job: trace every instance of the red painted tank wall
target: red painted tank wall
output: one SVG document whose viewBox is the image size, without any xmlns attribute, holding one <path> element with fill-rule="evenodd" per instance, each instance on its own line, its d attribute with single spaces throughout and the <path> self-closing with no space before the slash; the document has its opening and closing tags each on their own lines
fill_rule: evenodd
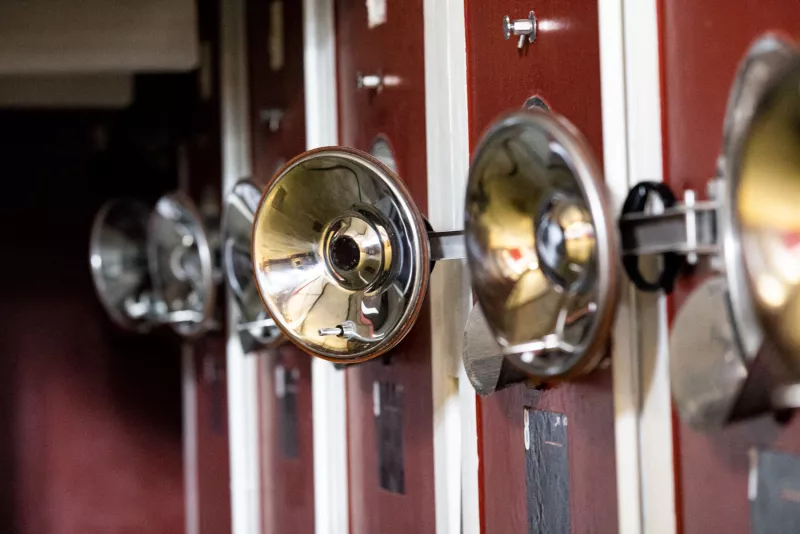
<svg viewBox="0 0 800 534">
<path fill-rule="evenodd" d="M 88 265 L 88 238 L 93 215 L 105 199 L 128 192 L 150 197 L 170 182 L 163 173 L 134 161 L 116 165 L 134 152 L 103 145 L 105 140 L 126 145 L 128 137 L 119 132 L 132 124 L 114 113 L 0 111 L 0 172 L 4 189 L 0 197 L 0 243 L 3 249 L 0 270 L 0 467 L 0 532 L 42 534 L 102 532 L 173 534 L 184 529 L 180 365 L 177 343 L 164 337 L 128 336 L 119 332 L 109 322 L 94 293 Z"/>
<path fill-rule="evenodd" d="M 555 0 L 534 5 L 525 1 L 466 0 L 466 23 L 470 145 L 473 150 L 484 132 L 500 114 L 520 109 L 528 98 L 538 95 L 557 113 L 566 117 L 586 136 L 598 159 L 602 158 L 602 125 L 597 1 Z M 479 438 L 483 533 L 528 532 L 526 467 L 523 433 L 525 408 L 567 414 L 569 422 L 568 441 L 571 528 L 573 533 L 612 533 L 617 531 L 616 465 L 615 460 L 613 394 L 610 368 L 604 368 L 574 382 L 561 384 L 543 392 L 517 385 L 479 400 Z M 505 41 L 502 30 L 503 17 L 526 18 L 531 9 L 535 9 L 539 30 L 536 41 L 523 50 L 517 50 L 516 38 Z"/>
<path fill-rule="evenodd" d="M 433 533 L 435 529 L 432 384 L 430 354 L 430 316 L 426 303 L 409 335 L 390 354 L 390 364 L 381 358 L 347 368 L 348 444 L 351 533 L 356 534 Z M 377 135 L 384 135 L 392 147 L 400 175 L 423 214 L 428 208 L 426 153 L 424 56 L 424 24 L 422 0 L 388 2 L 386 22 L 372 29 L 368 28 L 366 3 L 362 0 L 340 0 L 335 5 L 340 144 L 368 152 Z M 374 382 L 386 382 L 402 390 L 402 458 L 404 465 L 405 494 L 395 493 L 379 487 L 378 440 L 373 402 Z M 385 88 L 380 94 L 356 88 L 357 72 L 368 74 L 380 72 L 397 77 L 401 81 L 398 85 Z"/>
<path fill-rule="evenodd" d="M 727 2 L 715 0 L 667 0 L 660 2 L 662 93 L 663 112 L 665 179 L 679 195 L 686 188 L 694 189 L 704 198 L 707 181 L 713 176 L 721 144 L 722 126 L 728 95 L 739 61 L 753 40 L 763 32 L 774 30 L 793 36 L 800 36 L 800 3 L 781 0 Z M 786 426 L 779 425 L 769 416 L 738 424 L 719 432 L 699 433 L 676 421 L 676 484 L 679 523 L 683 534 L 728 533 L 732 534 L 750 532 L 750 509 L 747 490 L 749 463 L 748 452 L 752 447 L 800 453 L 800 422 L 796 417 Z M 694 277 L 679 284 L 671 300 L 671 309 L 677 310 L 700 277 Z"/>
</svg>

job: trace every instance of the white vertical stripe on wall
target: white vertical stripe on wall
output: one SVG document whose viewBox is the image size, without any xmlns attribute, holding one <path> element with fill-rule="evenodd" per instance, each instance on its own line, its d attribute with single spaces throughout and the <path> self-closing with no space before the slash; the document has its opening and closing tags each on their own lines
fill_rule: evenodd
<svg viewBox="0 0 800 534">
<path fill-rule="evenodd" d="M 464 327 L 471 302 L 468 273 L 464 261 L 438 263 L 432 274 L 429 292 L 431 311 L 431 354 L 432 376 L 436 533 L 441 534 L 479 533 L 478 467 L 475 393 L 462 371 L 461 356 Z M 428 209 L 428 220 L 436 231 L 462 230 L 464 198 L 469 161 L 469 143 L 467 109 L 466 48 L 464 0 L 424 0 L 424 28 Z"/>
<path fill-rule="evenodd" d="M 261 532 L 258 398 L 258 366 L 256 357 L 245 355 L 235 334 L 236 313 L 230 297 L 228 297 L 227 379 L 229 426 L 231 510 L 233 534 L 257 534 Z M 249 113 L 247 78 L 245 0 L 226 0 L 221 3 L 221 93 L 223 196 L 240 179 L 251 175 Z"/>
<path fill-rule="evenodd" d="M 642 534 L 639 437 L 640 374 L 636 347 L 635 298 L 633 289 L 624 279 L 613 333 L 612 346 L 613 392 L 615 415 L 615 447 L 616 455 L 619 534 Z M 605 182 L 611 195 L 611 202 L 616 207 L 621 205 L 629 189 L 627 162 L 628 139 L 624 41 L 623 0 L 599 0 L 599 24 Z"/>
<path fill-rule="evenodd" d="M 349 534 L 348 488 L 345 373 L 335 369 L 331 363 L 315 357 L 312 363 L 312 383 L 313 411 L 315 530 L 319 534 Z M 303 0 L 304 38 L 304 69 L 306 125 L 306 144 L 308 149 L 336 145 L 338 141 L 338 129 L 335 42 L 333 0 Z"/>
<path fill-rule="evenodd" d="M 183 457 L 185 517 L 185 534 L 199 534 L 198 466 L 197 421 L 197 407 L 194 353 L 190 344 L 184 342 L 181 347 L 182 373 L 182 422 L 183 444 Z"/>
<path fill-rule="evenodd" d="M 670 388 L 667 313 L 665 295 L 637 292 L 636 305 L 639 337 L 637 347 L 640 370 L 640 423 L 639 427 L 643 526 L 647 534 L 674 534 L 676 530 L 675 486 L 673 453 L 672 409 Z M 624 14 L 628 135 L 628 181 L 630 186 L 644 180 L 663 181 L 663 171 L 659 47 L 658 0 L 624 0 Z"/>
<path fill-rule="evenodd" d="M 625 283 L 613 334 L 613 361 L 619 532 L 623 534 L 674 534 L 676 530 L 670 389 L 669 384 L 665 300 L 663 296 L 637 292 L 630 284 Z M 599 10 L 605 177 L 615 208 L 620 208 L 631 186 L 641 180 L 662 180 L 661 112 L 659 72 L 657 0 L 599 0 Z"/>
</svg>

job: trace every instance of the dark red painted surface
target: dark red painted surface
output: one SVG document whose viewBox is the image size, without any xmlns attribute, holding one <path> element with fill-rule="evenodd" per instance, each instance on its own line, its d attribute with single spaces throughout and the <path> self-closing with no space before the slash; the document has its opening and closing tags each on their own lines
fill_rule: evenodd
<svg viewBox="0 0 800 534">
<path fill-rule="evenodd" d="M 24 111 L 0 113 L 0 160 L 5 178 L 0 203 L 0 244 L 5 252 L 0 267 L 0 480 L 0 532 L 46 534 L 100 532 L 173 534 L 184 530 L 180 357 L 177 343 L 170 337 L 127 335 L 111 325 L 93 290 L 88 261 L 89 234 L 94 213 L 108 197 L 129 194 L 152 198 L 170 185 L 170 160 L 161 168 L 140 154 L 133 130 L 152 138 L 154 110 L 159 119 L 160 139 L 169 139 L 174 112 L 140 102 L 129 112 L 91 112 Z M 161 103 L 168 103 L 171 85 L 158 83 Z M 165 154 L 151 144 L 155 154 Z"/>
<path fill-rule="evenodd" d="M 500 2 L 488 0 L 466 0 L 469 116 L 470 120 L 470 143 L 473 148 L 498 114 L 521 108 L 529 96 L 540 95 L 553 110 L 569 119 L 588 139 L 598 159 L 602 159 L 602 128 L 597 1 L 556 0 L 535 5 L 519 0 Z M 523 412 L 525 407 L 566 414 L 569 422 L 568 437 L 570 472 L 570 508 L 572 532 L 612 533 L 617 531 L 617 509 L 613 398 L 610 369 L 596 371 L 580 381 L 562 384 L 541 393 L 519 385 L 480 399 L 479 418 L 482 494 L 482 521 L 484 532 L 491 534 L 527 532 L 525 453 L 523 437 Z M 525 18 L 533 7 L 540 25 L 536 42 L 518 52 L 516 38 L 505 42 L 502 32 L 502 17 Z"/>
<path fill-rule="evenodd" d="M 314 529 L 313 431 L 312 422 L 311 357 L 292 345 L 287 344 L 276 350 L 263 352 L 252 356 L 259 358 L 259 400 L 261 452 L 262 513 L 265 532 L 283 532 L 312 533 Z M 260 184 L 266 183 L 281 164 L 305 150 L 305 128 L 302 3 L 294 1 L 252 0 L 247 3 L 249 75 L 253 166 L 253 177 Z M 297 413 L 299 450 L 297 457 L 287 457 L 281 447 L 281 400 L 276 397 L 275 374 L 278 364 L 288 373 L 297 372 Z M 284 113 L 277 131 L 271 131 L 268 123 L 261 119 L 261 110 L 279 109 Z M 282 4 L 282 23 L 274 19 L 280 12 L 275 4 Z M 282 54 L 283 62 L 276 60 Z"/>
<path fill-rule="evenodd" d="M 349 470 L 351 532 L 355 534 L 432 533 L 434 528 L 433 426 L 430 353 L 430 319 L 426 304 L 407 338 L 390 353 L 391 364 L 379 360 L 347 368 Z M 422 212 L 427 212 L 423 22 L 422 1 L 388 2 L 387 23 L 372 29 L 367 28 L 367 12 L 364 0 L 343 0 L 336 3 L 337 70 L 338 74 L 340 144 L 368 151 L 376 135 L 385 134 L 393 148 L 400 174 Z M 403 388 L 403 459 L 405 467 L 405 495 L 389 492 L 380 488 L 373 408 L 373 389 L 375 381 L 391 382 Z M 400 85 L 386 88 L 379 94 L 356 88 L 356 73 L 370 74 L 379 72 L 400 78 Z"/>
<path fill-rule="evenodd" d="M 251 0 L 247 2 L 250 103 L 254 178 L 263 185 L 272 177 L 280 163 L 287 161 L 305 150 L 305 110 L 304 87 L 303 37 L 302 2 L 283 0 Z M 278 24 L 272 20 L 271 14 L 277 12 L 269 7 L 274 4 L 283 4 L 283 65 L 276 69 L 274 45 L 269 44 L 276 39 L 270 28 Z M 268 124 L 261 120 L 260 111 L 276 108 L 284 113 L 277 132 L 270 131 Z"/>
<path fill-rule="evenodd" d="M 197 421 L 197 468 L 198 523 L 201 534 L 225 534 L 231 532 L 230 453 L 229 449 L 226 366 L 226 335 L 223 330 L 206 333 L 200 340 L 186 342 L 192 345 L 195 362 Z M 198 22 L 201 45 L 209 47 L 211 60 L 208 66 L 211 81 L 209 94 L 204 95 L 200 89 L 201 74 L 195 72 L 193 90 L 187 97 L 190 103 L 189 129 L 186 136 L 186 145 L 188 193 L 207 219 L 208 231 L 216 231 L 222 204 L 222 182 L 220 92 L 220 0 L 198 0 Z M 217 295 L 217 312 L 221 324 L 225 324 L 224 313 L 224 290 L 220 283 Z"/>
<path fill-rule="evenodd" d="M 739 61 L 752 41 L 764 31 L 779 30 L 796 36 L 800 27 L 800 3 L 780 0 L 724 2 L 716 1 L 669 0 L 661 2 L 662 74 L 665 146 L 665 179 L 677 193 L 691 187 L 703 197 L 708 179 L 714 175 L 716 159 L 721 145 L 722 124 L 729 90 Z M 780 426 L 768 416 L 755 421 L 737 424 L 723 431 L 711 433 L 698 433 L 681 424 L 676 424 L 676 472 L 679 516 L 683 534 L 722 532 L 733 534 L 749 532 L 750 524 L 747 485 L 749 463 L 748 450 L 753 447 L 800 453 L 800 422 L 796 418 L 788 426 Z M 673 309 L 678 309 L 699 277 L 679 284 L 670 303 Z"/>
<path fill-rule="evenodd" d="M 198 521 L 200 534 L 222 534 L 231 531 L 231 515 L 228 419 L 225 338 L 217 335 L 197 341 L 194 346 L 197 416 L 196 425 L 197 431 L 198 507 L 199 513 Z"/>
<path fill-rule="evenodd" d="M 311 357 L 293 345 L 287 344 L 271 352 L 253 356 L 259 358 L 259 384 L 262 466 L 262 509 L 265 532 L 314 532 L 313 455 L 312 393 L 311 386 Z M 286 374 L 293 374 L 297 379 L 296 385 L 298 451 L 295 457 L 287 456 L 281 445 L 283 428 L 281 422 L 281 400 L 276 389 L 276 369 L 280 365 Z"/>
</svg>

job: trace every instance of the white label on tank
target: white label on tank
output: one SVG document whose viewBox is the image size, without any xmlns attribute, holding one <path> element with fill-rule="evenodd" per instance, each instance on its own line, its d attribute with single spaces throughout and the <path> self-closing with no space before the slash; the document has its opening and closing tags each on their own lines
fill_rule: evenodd
<svg viewBox="0 0 800 534">
<path fill-rule="evenodd" d="M 367 11 L 368 15 L 368 27 L 370 29 L 385 23 L 387 20 L 387 11 L 386 0 L 366 0 Z"/>
</svg>

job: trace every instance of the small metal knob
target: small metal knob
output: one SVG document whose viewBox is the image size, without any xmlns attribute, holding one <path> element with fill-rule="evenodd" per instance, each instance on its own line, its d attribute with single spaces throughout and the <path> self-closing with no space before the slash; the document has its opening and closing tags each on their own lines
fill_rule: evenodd
<svg viewBox="0 0 800 534">
<path fill-rule="evenodd" d="M 318 336 L 331 336 L 342 337 L 348 340 L 354 340 L 369 343 L 381 341 L 386 335 L 376 333 L 371 337 L 367 337 L 363 336 L 358 333 L 356 324 L 353 321 L 347 320 L 336 326 L 323 328 L 318 329 Z"/>
<path fill-rule="evenodd" d="M 383 76 L 379 73 L 365 75 L 359 72 L 356 74 L 356 84 L 358 89 L 371 89 L 380 92 L 383 87 Z"/>
<path fill-rule="evenodd" d="M 318 333 L 319 336 L 345 336 L 345 330 L 342 325 L 338 325 L 334 327 L 319 328 Z"/>
<path fill-rule="evenodd" d="M 510 39 L 511 35 L 515 35 L 519 36 L 518 47 L 520 50 L 525 45 L 525 41 L 532 44 L 536 38 L 537 22 L 534 12 L 530 11 L 527 19 L 517 19 L 512 21 L 509 16 L 505 16 L 503 20 L 503 25 L 504 37 L 506 40 Z"/>
<path fill-rule="evenodd" d="M 284 110 L 277 108 L 260 109 L 259 118 L 262 124 L 267 124 L 270 132 L 275 133 L 280 129 L 280 124 L 284 115 Z"/>
</svg>

